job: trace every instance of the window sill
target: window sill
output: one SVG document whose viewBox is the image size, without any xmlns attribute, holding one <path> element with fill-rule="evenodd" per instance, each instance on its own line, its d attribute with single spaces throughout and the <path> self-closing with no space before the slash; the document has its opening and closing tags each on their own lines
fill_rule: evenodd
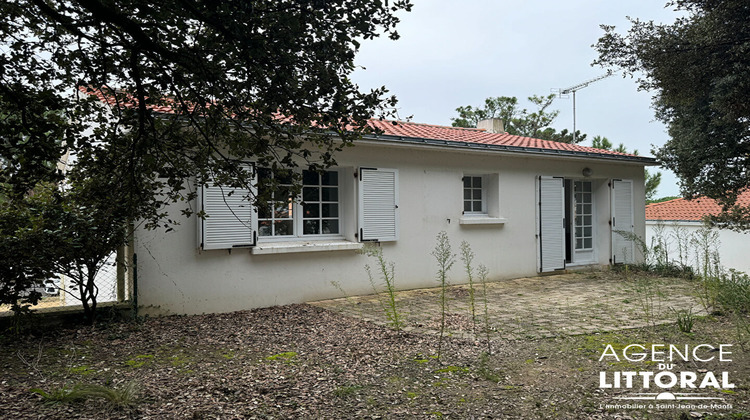
<svg viewBox="0 0 750 420">
<path fill-rule="evenodd" d="M 319 240 L 317 241 L 298 241 L 278 242 L 260 243 L 251 249 L 251 253 L 255 255 L 276 254 L 307 252 L 332 251 L 357 250 L 361 249 L 365 244 L 343 240 Z"/>
<path fill-rule="evenodd" d="M 458 220 L 460 225 L 504 225 L 508 219 L 503 218 L 493 217 L 487 217 L 480 216 L 478 217 L 462 217 Z"/>
</svg>

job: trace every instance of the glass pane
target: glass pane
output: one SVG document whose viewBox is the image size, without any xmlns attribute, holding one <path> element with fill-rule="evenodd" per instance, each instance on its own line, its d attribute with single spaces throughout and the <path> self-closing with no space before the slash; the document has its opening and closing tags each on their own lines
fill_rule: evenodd
<svg viewBox="0 0 750 420">
<path fill-rule="evenodd" d="M 322 217 L 338 217 L 338 204 L 322 204 Z"/>
<path fill-rule="evenodd" d="M 320 178 L 318 173 L 317 172 L 309 171 L 305 170 L 304 172 L 303 170 L 303 185 L 319 185 L 320 181 L 319 180 Z"/>
<path fill-rule="evenodd" d="M 471 199 L 472 197 L 472 190 L 470 189 L 464 189 L 464 199 Z"/>
<path fill-rule="evenodd" d="M 482 210 L 482 202 L 480 201 L 474 201 L 473 204 L 473 211 L 476 212 L 481 212 Z"/>
<path fill-rule="evenodd" d="M 306 218 L 316 218 L 320 217 L 320 204 L 318 203 L 311 203 L 313 204 L 306 203 L 303 207 L 303 217 Z"/>
<path fill-rule="evenodd" d="M 271 206 L 260 206 L 258 209 L 258 217 L 259 219 L 263 219 L 270 218 L 272 213 L 271 210 Z"/>
<path fill-rule="evenodd" d="M 583 232 L 581 227 L 576 227 L 575 230 L 575 235 L 577 238 L 582 236 L 582 232 Z"/>
<path fill-rule="evenodd" d="M 473 192 L 473 199 L 477 199 L 481 200 L 482 196 L 482 190 L 480 189 L 474 189 Z"/>
<path fill-rule="evenodd" d="M 304 220 L 303 234 L 307 235 L 311 235 L 320 234 L 320 221 L 318 220 Z"/>
<path fill-rule="evenodd" d="M 463 177 L 463 183 L 465 188 L 467 188 L 471 187 L 471 177 Z"/>
<path fill-rule="evenodd" d="M 327 171 L 329 172 L 325 172 L 322 176 L 322 185 L 331 185 L 335 186 L 338 185 L 338 172 L 332 171 Z"/>
<path fill-rule="evenodd" d="M 464 211 L 472 211 L 472 202 L 470 201 L 464 201 Z"/>
<path fill-rule="evenodd" d="M 591 238 L 588 238 L 584 239 L 584 247 L 587 249 L 589 249 L 593 247 L 593 239 Z"/>
<path fill-rule="evenodd" d="M 482 178 L 480 177 L 473 177 L 472 180 L 472 186 L 475 188 L 481 188 L 482 186 Z"/>
<path fill-rule="evenodd" d="M 276 178 L 280 184 L 292 184 L 293 178 L 292 172 L 288 170 L 284 170 L 276 173 Z"/>
<path fill-rule="evenodd" d="M 274 222 L 274 227 L 275 229 L 274 236 L 278 236 L 293 235 L 293 220 L 286 220 L 284 221 L 278 221 Z"/>
<path fill-rule="evenodd" d="M 325 234 L 335 234 L 339 233 L 339 224 L 337 219 L 333 219 L 335 220 L 323 220 L 322 223 L 322 233 Z"/>
<path fill-rule="evenodd" d="M 322 188 L 322 201 L 330 201 L 337 202 L 338 200 L 338 188 L 336 187 L 326 187 Z"/>
<path fill-rule="evenodd" d="M 583 214 L 587 214 L 588 215 L 592 214 L 592 205 L 590 204 L 585 204 L 583 207 Z"/>
<path fill-rule="evenodd" d="M 271 236 L 272 234 L 272 229 L 271 222 L 269 221 L 261 221 L 260 220 L 258 229 L 259 235 L 260 236 Z"/>
<path fill-rule="evenodd" d="M 277 218 L 291 218 L 293 215 L 293 204 L 291 203 L 283 203 L 285 204 L 281 204 L 276 207 L 274 217 Z"/>
<path fill-rule="evenodd" d="M 582 214 L 583 212 L 583 205 L 581 204 L 576 204 L 576 214 Z"/>
<path fill-rule="evenodd" d="M 584 219 L 583 224 L 586 225 L 592 225 L 592 216 L 584 216 Z"/>
<path fill-rule="evenodd" d="M 590 227 L 585 227 L 584 230 L 584 236 L 587 237 L 591 237 L 592 235 L 592 228 Z"/>
<path fill-rule="evenodd" d="M 592 186 L 591 182 L 584 182 L 583 185 L 583 191 L 586 192 L 591 192 L 592 190 Z"/>
<path fill-rule="evenodd" d="M 581 249 L 583 246 L 583 240 L 581 239 L 576 239 L 576 249 Z"/>
<path fill-rule="evenodd" d="M 318 187 L 304 187 L 303 190 L 303 201 L 307 202 L 310 201 L 319 201 L 320 199 L 320 192 Z"/>
<path fill-rule="evenodd" d="M 258 168 L 257 174 L 259 179 L 266 179 L 271 178 L 271 173 L 270 169 L 266 168 Z"/>
</svg>

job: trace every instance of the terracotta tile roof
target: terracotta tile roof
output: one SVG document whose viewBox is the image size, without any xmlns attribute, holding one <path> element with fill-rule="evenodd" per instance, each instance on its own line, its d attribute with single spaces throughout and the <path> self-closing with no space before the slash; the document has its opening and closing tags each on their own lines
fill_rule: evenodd
<svg viewBox="0 0 750 420">
<path fill-rule="evenodd" d="M 650 204 L 646 206 L 646 220 L 692 221 L 701 221 L 704 216 L 709 215 L 714 215 L 720 213 L 721 207 L 715 200 L 703 197 L 699 197 L 692 200 L 688 200 L 681 198 L 663 202 Z M 750 189 L 740 194 L 736 204 L 747 207 L 750 206 Z"/>
<path fill-rule="evenodd" d="M 635 155 L 627 154 L 577 145 L 538 139 L 504 133 L 490 133 L 483 129 L 454 127 L 398 121 L 378 120 L 370 120 L 370 126 L 380 130 L 386 135 L 410 138 L 417 138 L 493 145 L 568 152 L 592 153 L 599 155 L 630 157 L 635 157 Z"/>
<path fill-rule="evenodd" d="M 582 154 L 592 158 L 597 156 L 613 158 L 634 159 L 644 163 L 655 163 L 654 159 L 628 154 L 582 146 L 502 133 L 490 133 L 483 129 L 446 126 L 397 121 L 373 119 L 368 122 L 370 127 L 382 131 L 384 135 L 410 139 L 424 139 L 456 142 L 458 147 L 465 143 L 514 148 L 518 151 L 528 151 L 532 149 L 543 151 L 556 151 L 561 153 Z M 118 106 L 117 99 L 104 88 L 100 89 L 94 89 L 87 87 L 79 87 L 80 91 L 87 94 L 94 95 L 101 101 L 111 106 Z M 179 106 L 173 99 L 166 98 L 159 104 L 151 104 L 147 107 L 155 112 L 173 114 Z M 126 98 L 121 97 L 119 105 L 131 108 L 136 106 L 135 101 L 126 96 Z M 280 121 L 289 119 L 280 115 L 276 117 Z M 194 109 L 187 109 L 189 113 Z"/>
</svg>

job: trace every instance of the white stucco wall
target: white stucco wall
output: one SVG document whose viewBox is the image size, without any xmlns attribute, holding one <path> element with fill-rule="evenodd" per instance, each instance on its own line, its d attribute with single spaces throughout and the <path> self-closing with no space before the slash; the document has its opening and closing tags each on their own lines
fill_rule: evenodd
<svg viewBox="0 0 750 420">
<path fill-rule="evenodd" d="M 491 280 L 537 275 L 536 207 L 536 177 L 540 175 L 580 178 L 583 167 L 592 168 L 595 193 L 596 223 L 596 263 L 609 264 L 611 234 L 609 226 L 610 193 L 607 184 L 611 178 L 633 179 L 634 183 L 634 207 L 635 233 L 645 236 L 643 170 L 641 165 L 555 157 L 526 157 L 482 151 L 437 150 L 410 146 L 360 144 L 353 148 L 347 148 L 336 157 L 341 168 L 373 167 L 399 169 L 400 213 L 400 240 L 381 244 L 386 258 L 395 263 L 397 288 L 404 289 L 436 286 L 434 257 L 430 255 L 438 232 L 446 230 L 458 255 L 460 241 L 469 241 L 476 255 L 475 264 L 484 264 L 489 268 Z M 338 281 L 348 295 L 365 294 L 373 292 L 363 267 L 372 260 L 353 251 L 306 252 L 270 255 L 254 255 L 247 249 L 204 251 L 197 249 L 197 221 L 192 217 L 172 232 L 138 230 L 135 242 L 138 259 L 138 279 L 139 301 L 145 311 L 161 313 L 186 313 L 223 312 L 337 297 L 342 295 L 330 282 Z M 459 220 L 462 216 L 462 177 L 466 174 L 497 174 L 498 216 L 507 219 L 504 225 L 460 225 Z M 341 186 L 345 238 L 355 242 L 356 220 L 356 181 L 353 177 Z M 454 284 L 466 282 L 459 261 L 449 276 Z"/>
<path fill-rule="evenodd" d="M 724 268 L 737 270 L 750 273 L 750 235 L 723 229 L 716 229 L 718 236 L 718 242 L 715 247 L 719 254 L 721 263 Z M 668 221 L 660 222 L 649 220 L 646 224 L 646 231 L 647 245 L 651 246 L 658 234 L 667 246 L 669 258 L 675 261 L 679 260 L 679 255 L 676 234 L 676 227 L 680 226 L 685 229 L 685 233 L 692 238 L 703 226 L 702 222 L 679 221 Z M 687 263 L 695 268 L 698 264 L 695 252 L 696 245 L 691 245 L 686 257 Z"/>
</svg>

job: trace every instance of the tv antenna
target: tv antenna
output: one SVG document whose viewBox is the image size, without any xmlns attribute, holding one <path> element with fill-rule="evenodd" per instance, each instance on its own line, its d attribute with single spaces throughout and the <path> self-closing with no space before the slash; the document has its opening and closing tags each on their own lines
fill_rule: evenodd
<svg viewBox="0 0 750 420">
<path fill-rule="evenodd" d="M 611 76 L 615 73 L 610 70 L 605 74 L 599 76 L 589 80 L 569 87 L 564 89 L 555 89 L 552 91 L 556 90 L 559 97 L 563 98 L 567 98 L 567 95 L 572 93 L 573 105 L 573 143 L 576 143 L 577 136 L 576 129 L 576 93 L 577 91 L 586 87 L 595 82 L 596 82 Z"/>
</svg>

